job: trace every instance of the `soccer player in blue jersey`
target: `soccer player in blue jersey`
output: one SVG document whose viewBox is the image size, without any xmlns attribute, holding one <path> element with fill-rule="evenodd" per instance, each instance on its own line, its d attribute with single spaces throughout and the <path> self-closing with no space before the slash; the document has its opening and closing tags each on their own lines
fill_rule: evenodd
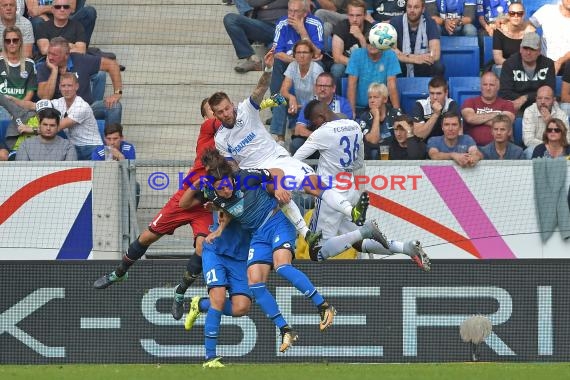
<svg viewBox="0 0 570 380">
<path fill-rule="evenodd" d="M 290 202 L 291 193 L 279 186 L 273 186 L 272 180 L 284 177 L 282 169 L 258 170 L 240 170 L 234 173 L 230 164 L 216 150 L 208 150 L 201 159 L 209 169 L 207 174 L 212 177 L 210 184 L 203 187 L 202 195 L 196 190 L 187 190 L 180 200 L 180 207 L 187 208 L 208 200 L 216 207 L 224 211 L 240 223 L 244 229 L 253 232 L 247 262 L 247 269 L 249 287 L 256 302 L 281 331 L 282 341 L 279 351 L 284 352 L 294 344 L 299 337 L 282 315 L 275 299 L 266 287 L 266 282 L 272 268 L 315 304 L 318 309 L 320 317 L 320 330 L 323 331 L 332 325 L 336 310 L 320 294 L 305 274 L 291 265 L 294 253 L 296 234 L 295 228 L 279 208 L 279 203 Z"/>
<path fill-rule="evenodd" d="M 241 225 L 235 220 L 227 221 L 220 219 L 220 224 L 227 225 L 221 232 L 220 236 L 213 239 L 207 238 L 203 244 L 202 258 L 203 274 L 208 290 L 209 298 L 201 298 L 197 296 L 192 299 L 189 312 L 185 320 L 185 329 L 190 330 L 201 312 L 207 312 L 204 326 L 204 341 L 206 352 L 203 368 L 219 368 L 224 367 L 220 357 L 216 355 L 216 349 L 222 315 L 237 317 L 243 316 L 249 311 L 251 304 L 251 297 L 247 279 L 247 260 L 251 234 L 243 229 Z M 214 217 L 213 231 L 218 228 L 218 220 Z M 226 290 L 229 294 L 230 299 L 226 298 Z"/>
</svg>

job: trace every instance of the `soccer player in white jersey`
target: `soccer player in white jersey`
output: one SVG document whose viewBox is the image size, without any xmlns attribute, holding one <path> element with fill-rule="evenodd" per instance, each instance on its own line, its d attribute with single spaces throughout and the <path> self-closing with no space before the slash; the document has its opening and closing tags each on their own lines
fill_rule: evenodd
<svg viewBox="0 0 570 380">
<path fill-rule="evenodd" d="M 354 184 L 347 189 L 346 182 L 339 183 L 337 176 L 340 173 L 353 173 L 364 165 L 363 136 L 359 124 L 352 120 L 341 119 L 324 103 L 314 99 L 305 106 L 305 118 L 317 128 L 295 154 L 293 158 L 304 159 L 318 151 L 320 155 L 317 172 L 330 188 L 325 191 L 341 193 L 344 197 L 355 203 L 358 198 L 358 192 Z M 315 261 L 321 261 L 339 254 L 352 246 L 360 252 L 384 255 L 390 255 L 394 253 L 403 253 L 411 257 L 420 268 L 426 271 L 430 270 L 430 262 L 419 241 L 413 240 L 404 243 L 393 240 L 388 242 L 379 229 L 375 221 L 367 221 L 363 227 L 359 228 L 347 217 L 318 200 L 311 221 L 311 229 L 322 231 L 321 245 L 309 251 L 311 259 Z"/>
<path fill-rule="evenodd" d="M 287 151 L 274 140 L 266 129 L 259 115 L 259 106 L 268 87 L 270 82 L 273 63 L 273 49 L 264 56 L 265 69 L 258 83 L 251 96 L 240 103 L 236 109 L 226 93 L 218 92 L 212 95 L 208 102 L 215 116 L 221 121 L 222 125 L 215 136 L 216 149 L 228 159 L 235 160 L 240 169 L 251 169 L 272 167 L 281 169 L 288 177 L 294 177 L 294 183 L 303 188 L 306 193 L 313 195 L 323 200 L 327 205 L 350 218 L 359 226 L 364 224 L 368 202 L 368 196 L 365 192 L 354 207 L 342 194 L 322 190 L 314 170 L 308 165 L 291 157 Z M 309 230 L 298 208 L 293 201 L 282 206 L 282 210 L 290 221 L 294 224 L 297 230 L 307 241 L 310 247 L 314 247 L 320 236 L 319 232 L 314 233 Z"/>
</svg>

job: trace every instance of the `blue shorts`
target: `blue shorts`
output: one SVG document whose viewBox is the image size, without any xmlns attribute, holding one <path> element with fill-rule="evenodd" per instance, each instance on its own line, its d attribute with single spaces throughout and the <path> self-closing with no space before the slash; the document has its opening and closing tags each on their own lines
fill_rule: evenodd
<svg viewBox="0 0 570 380">
<path fill-rule="evenodd" d="M 253 234 L 251 241 L 247 264 L 249 266 L 258 263 L 263 263 L 273 265 L 273 252 L 278 249 L 288 249 L 294 256 L 296 237 L 296 230 L 294 226 L 280 210 L 274 215 L 268 221 Z"/>
<path fill-rule="evenodd" d="M 203 274 L 208 289 L 215 287 L 225 287 L 230 296 L 240 294 L 245 295 L 251 298 L 250 292 L 247 279 L 247 264 L 245 260 L 237 260 L 233 257 L 217 254 L 210 248 L 204 245 L 204 249 L 202 254 Z"/>
</svg>

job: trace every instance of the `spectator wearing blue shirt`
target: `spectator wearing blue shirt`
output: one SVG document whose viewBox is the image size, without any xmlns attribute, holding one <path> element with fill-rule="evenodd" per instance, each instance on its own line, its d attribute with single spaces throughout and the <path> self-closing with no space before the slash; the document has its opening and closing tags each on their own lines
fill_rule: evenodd
<svg viewBox="0 0 570 380">
<path fill-rule="evenodd" d="M 126 159 L 128 160 L 132 160 L 136 159 L 136 154 L 134 145 L 123 140 L 123 128 L 121 124 L 117 123 L 113 123 L 105 126 L 104 133 L 104 139 L 105 145 L 98 146 L 92 153 L 92 160 L 98 161 L 109 160 L 114 160 L 118 161 Z M 107 155 L 111 154 L 106 159 L 105 147 L 109 147 Z"/>
<path fill-rule="evenodd" d="M 357 49 L 351 54 L 346 71 L 348 75 L 348 86 L 347 97 L 351 105 L 354 115 L 358 115 L 362 113 L 368 105 L 368 88 L 373 82 L 385 84 L 388 88 L 389 98 L 392 106 L 397 109 L 401 107 L 396 82 L 397 75 L 401 74 L 400 64 L 394 51 L 390 50 L 380 50 L 370 44 L 365 48 L 361 48 Z"/>
<path fill-rule="evenodd" d="M 492 122 L 491 131 L 493 139 L 490 143 L 480 148 L 482 154 L 484 159 L 496 160 L 507 159 L 505 160 L 519 159 L 523 159 L 523 152 L 522 148 L 511 142 L 512 135 L 513 131 L 511 118 L 508 115 L 500 114 L 493 118 Z"/>
<path fill-rule="evenodd" d="M 323 46 L 323 26 L 320 20 L 309 13 L 309 4 L 307 0 L 289 0 L 287 17 L 280 19 L 276 25 L 273 44 L 275 57 L 270 86 L 270 90 L 271 94 L 279 93 L 284 79 L 284 74 L 288 65 L 295 60 L 293 56 L 293 47 L 298 40 L 308 40 L 313 46 L 313 59 L 321 59 Z M 276 107 L 272 109 L 273 114 L 271 122 L 270 131 L 273 135 L 282 135 L 287 117 L 287 111 L 286 107 Z"/>
<path fill-rule="evenodd" d="M 444 68 L 440 61 L 441 52 L 440 35 L 440 29 L 432 18 L 426 16 L 425 11 L 425 0 L 408 0 L 406 4 L 406 14 L 392 18 L 389 23 L 397 30 L 397 45 L 395 49 L 397 56 L 401 66 L 402 74 L 407 77 L 426 77 L 443 76 Z"/>
<path fill-rule="evenodd" d="M 507 14 L 511 3 L 511 0 L 477 0 L 476 5 L 476 14 L 481 27 L 481 31 L 484 35 L 493 36 L 494 30 L 499 26 L 497 22 L 505 15 Z"/>
<path fill-rule="evenodd" d="M 315 98 L 329 105 L 329 108 L 338 115 L 343 115 L 340 117 L 345 117 L 349 119 L 353 119 L 352 109 L 347 99 L 341 96 L 336 95 L 336 87 L 334 78 L 331 73 L 323 72 L 317 78 L 315 84 L 314 93 L 316 94 Z M 292 156 L 306 140 L 314 130 L 314 126 L 305 118 L 304 114 L 305 106 L 299 112 L 297 122 L 295 128 L 294 133 L 291 137 L 290 150 Z M 314 159 L 318 159 L 318 151 L 314 155 L 308 158 Z"/>
<path fill-rule="evenodd" d="M 37 65 L 38 96 L 42 99 L 54 99 L 62 96 L 59 90 L 59 83 L 62 72 L 74 72 L 79 82 L 79 88 L 77 94 L 91 106 L 96 119 L 104 119 L 108 124 L 121 122 L 122 112 L 122 106 L 120 102 L 122 95 L 122 79 L 118 63 L 114 60 L 103 57 L 85 54 L 70 53 L 69 43 L 62 37 L 54 37 L 49 43 L 47 59 Z M 94 92 L 91 87 L 91 77 L 101 71 L 108 73 L 113 85 L 113 93 L 102 100 L 94 99 Z"/>
<path fill-rule="evenodd" d="M 427 148 L 429 157 L 433 160 L 452 160 L 462 167 L 473 167 L 482 159 L 482 155 L 478 149 L 476 144 L 472 137 L 468 135 L 460 135 L 461 125 L 460 114 L 449 112 L 443 115 L 442 130 L 443 128 L 443 136 L 437 136 L 431 137 L 428 141 Z"/>
<path fill-rule="evenodd" d="M 475 0 L 428 0 L 426 3 L 426 11 L 441 28 L 441 32 L 443 36 L 477 36 L 477 30 L 473 23 L 476 13 L 476 5 Z"/>
</svg>

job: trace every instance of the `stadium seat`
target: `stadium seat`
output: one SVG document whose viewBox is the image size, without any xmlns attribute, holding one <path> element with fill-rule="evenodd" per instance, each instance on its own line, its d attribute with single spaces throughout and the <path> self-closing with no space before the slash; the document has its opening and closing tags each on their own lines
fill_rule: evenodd
<svg viewBox="0 0 570 380">
<path fill-rule="evenodd" d="M 513 129 L 513 135 L 514 143 L 522 147 L 524 147 L 524 145 L 522 137 L 522 117 L 517 117 L 514 122 Z"/>
<path fill-rule="evenodd" d="M 97 121 L 99 132 L 104 143 L 104 138 L 105 120 L 101 120 L 97 119 Z"/>
<path fill-rule="evenodd" d="M 556 76 L 556 81 L 555 96 L 558 98 L 560 98 L 562 90 L 562 76 Z"/>
<path fill-rule="evenodd" d="M 414 77 L 410 78 L 406 77 L 397 77 L 397 84 L 402 110 L 407 114 L 411 114 L 415 101 L 419 99 L 426 98 L 429 96 L 428 88 L 428 84 L 431 78 L 427 77 Z"/>
<path fill-rule="evenodd" d="M 347 77 L 346 76 L 341 78 L 341 96 L 346 98 L 347 97 L 347 93 L 348 85 Z"/>
<path fill-rule="evenodd" d="M 480 95 L 480 78 L 476 76 L 477 77 L 450 77 L 448 81 L 449 87 L 449 95 L 452 99 L 456 101 L 459 107 L 460 107 L 466 99 L 472 97 Z"/>
<path fill-rule="evenodd" d="M 479 76 L 480 61 L 478 41 L 477 37 L 455 37 L 441 36 L 441 61 L 445 67 L 445 78 L 456 77 Z"/>
<path fill-rule="evenodd" d="M 12 120 L 6 119 L 4 120 L 0 120 L 0 141 L 4 140 L 6 135 L 7 129 L 11 121 Z"/>
<path fill-rule="evenodd" d="M 488 63 L 493 60 L 493 37 L 489 36 L 484 36 L 483 39 L 483 67 Z"/>
</svg>

